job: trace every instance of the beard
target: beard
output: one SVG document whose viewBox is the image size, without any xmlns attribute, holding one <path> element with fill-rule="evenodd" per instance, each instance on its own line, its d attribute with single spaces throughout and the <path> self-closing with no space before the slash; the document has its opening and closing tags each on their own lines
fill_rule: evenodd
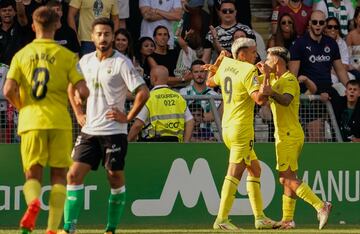
<svg viewBox="0 0 360 234">
<path fill-rule="evenodd" d="M 111 43 L 107 44 L 108 43 L 104 44 L 99 44 L 97 47 L 98 50 L 102 52 L 106 52 L 107 51 L 112 47 Z"/>
</svg>

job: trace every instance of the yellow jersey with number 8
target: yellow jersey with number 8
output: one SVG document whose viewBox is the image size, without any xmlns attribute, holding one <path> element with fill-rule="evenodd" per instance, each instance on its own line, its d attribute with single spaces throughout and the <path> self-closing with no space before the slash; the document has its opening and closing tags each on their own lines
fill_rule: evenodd
<svg viewBox="0 0 360 234">
<path fill-rule="evenodd" d="M 68 103 L 67 88 L 70 83 L 74 84 L 84 79 L 80 71 L 77 67 L 78 58 L 76 54 L 57 44 L 54 40 L 46 39 L 35 39 L 34 41 L 23 48 L 14 56 L 6 79 L 14 80 L 19 85 L 21 106 L 19 113 L 18 133 L 20 134 L 28 130 L 53 129 L 71 129 L 72 125 L 70 115 L 68 111 Z"/>
</svg>

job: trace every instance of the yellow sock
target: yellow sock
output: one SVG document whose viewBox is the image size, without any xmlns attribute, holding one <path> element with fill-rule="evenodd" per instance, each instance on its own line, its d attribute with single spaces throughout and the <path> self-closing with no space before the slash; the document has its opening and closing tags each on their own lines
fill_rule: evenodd
<svg viewBox="0 0 360 234">
<path fill-rule="evenodd" d="M 295 192 L 297 196 L 301 198 L 305 201 L 310 204 L 318 211 L 324 206 L 323 202 L 311 189 L 307 184 L 303 182 L 297 189 Z"/>
<path fill-rule="evenodd" d="M 294 215 L 296 203 L 296 199 L 294 199 L 288 196 L 284 195 L 282 197 L 282 208 L 283 214 L 282 221 L 291 221 L 294 219 Z"/>
<path fill-rule="evenodd" d="M 253 213 L 256 219 L 265 217 L 263 210 L 262 196 L 260 188 L 260 178 L 249 176 L 247 178 L 247 182 L 246 187 L 247 185 L 247 190 L 249 198 Z"/>
<path fill-rule="evenodd" d="M 23 191 L 25 198 L 27 204 L 29 205 L 34 200 L 39 198 L 41 193 L 41 185 L 39 181 L 35 179 L 30 179 L 26 181 L 23 187 Z"/>
<path fill-rule="evenodd" d="M 60 184 L 54 184 L 52 187 L 50 194 L 49 203 L 49 210 L 48 223 L 47 230 L 49 230 L 56 231 L 58 228 L 62 218 L 64 207 L 65 200 L 66 196 L 66 188 L 64 185 Z"/>
<path fill-rule="evenodd" d="M 233 203 L 239 182 L 239 180 L 234 177 L 230 176 L 226 176 L 224 180 L 224 181 L 221 193 L 221 197 L 218 215 L 217 217 L 220 219 L 227 219 L 233 204 Z"/>
</svg>

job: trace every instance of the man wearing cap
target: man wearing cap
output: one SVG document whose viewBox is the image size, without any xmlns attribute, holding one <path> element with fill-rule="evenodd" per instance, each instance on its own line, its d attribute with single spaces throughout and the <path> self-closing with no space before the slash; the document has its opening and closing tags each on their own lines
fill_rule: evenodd
<svg viewBox="0 0 360 234">
<path fill-rule="evenodd" d="M 263 74 L 259 79 L 263 79 L 263 83 L 260 87 L 259 93 L 269 97 L 269 101 L 273 116 L 275 129 L 275 139 L 277 164 L 276 168 L 279 172 L 279 180 L 284 188 L 284 193 L 282 199 L 283 217 L 279 224 L 281 229 L 290 229 L 295 228 L 295 223 L 293 220 L 297 196 L 312 205 L 318 211 L 319 229 L 322 229 L 327 222 L 328 217 L 331 210 L 331 203 L 322 201 L 311 189 L 306 183 L 297 178 L 298 161 L 304 142 L 304 133 L 299 120 L 300 91 L 300 87 L 296 77 L 287 69 L 287 64 L 290 59 L 289 51 L 282 47 L 273 47 L 268 50 L 267 59 L 265 63 L 259 63 L 258 67 Z"/>
<path fill-rule="evenodd" d="M 221 86 L 224 105 L 224 111 L 222 120 L 223 138 L 225 144 L 230 150 L 229 164 L 226 176 L 222 187 L 220 204 L 218 214 L 213 226 L 214 229 L 234 230 L 239 229 L 227 219 L 233 204 L 238 185 L 245 169 L 248 169 L 247 183 L 247 190 L 252 210 L 255 217 L 255 228 L 260 229 L 271 229 L 276 227 L 276 222 L 266 217 L 263 211 L 262 197 L 260 189 L 260 177 L 261 171 L 259 162 L 253 148 L 254 142 L 254 129 L 253 125 L 254 117 L 254 108 L 255 102 L 260 105 L 266 103 L 267 97 L 259 93 L 259 84 L 257 81 L 257 69 L 254 65 L 257 54 L 256 51 L 256 43 L 253 39 L 245 38 L 239 38 L 233 42 L 231 49 L 234 60 L 225 57 L 225 52 L 221 52 L 214 65 L 207 64 L 203 67 L 210 71 L 208 76 L 207 85 L 211 87 Z"/>
</svg>

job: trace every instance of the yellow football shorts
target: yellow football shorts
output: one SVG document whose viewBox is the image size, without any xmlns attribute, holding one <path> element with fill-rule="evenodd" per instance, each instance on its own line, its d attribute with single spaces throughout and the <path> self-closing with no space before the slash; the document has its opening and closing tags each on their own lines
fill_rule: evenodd
<svg viewBox="0 0 360 234">
<path fill-rule="evenodd" d="M 245 164 L 250 166 L 252 160 L 257 160 L 257 157 L 253 148 L 254 144 L 253 137 L 250 136 L 244 137 L 243 133 L 236 128 L 224 128 L 223 131 L 223 139 L 225 144 L 230 151 L 229 163 L 241 163 L 242 160 L 244 160 Z"/>
<path fill-rule="evenodd" d="M 276 154 L 277 164 L 276 169 L 279 171 L 285 171 L 290 167 L 291 171 L 297 171 L 298 169 L 298 159 L 302 150 L 303 145 L 305 141 L 280 141 L 275 143 L 276 145 Z"/>
<path fill-rule="evenodd" d="M 66 168 L 70 166 L 72 162 L 70 155 L 72 150 L 72 130 L 56 129 L 43 130 L 30 130 L 25 132 L 21 134 L 21 151 L 23 167 L 24 171 L 28 171 L 33 165 L 39 164 L 44 167 L 47 165 L 51 167 L 60 168 Z"/>
</svg>

